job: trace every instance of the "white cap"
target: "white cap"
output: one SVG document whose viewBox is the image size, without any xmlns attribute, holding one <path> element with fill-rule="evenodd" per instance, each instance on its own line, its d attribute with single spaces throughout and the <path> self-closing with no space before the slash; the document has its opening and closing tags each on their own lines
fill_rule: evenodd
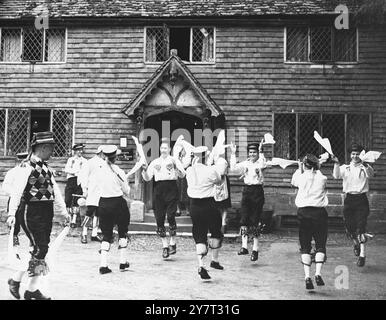
<svg viewBox="0 0 386 320">
<path fill-rule="evenodd" d="M 102 147 L 102 152 L 108 157 L 110 157 L 121 154 L 121 149 L 120 151 L 116 145 L 105 145 L 103 146 Z"/>
<path fill-rule="evenodd" d="M 101 144 L 97 149 L 96 154 L 98 154 L 102 152 L 103 151 L 103 147 Z"/>
</svg>

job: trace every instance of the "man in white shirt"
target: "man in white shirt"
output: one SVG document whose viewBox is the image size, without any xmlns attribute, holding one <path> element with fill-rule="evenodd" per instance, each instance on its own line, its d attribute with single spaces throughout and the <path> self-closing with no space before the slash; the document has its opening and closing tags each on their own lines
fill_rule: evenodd
<svg viewBox="0 0 386 320">
<path fill-rule="evenodd" d="M 119 267 L 120 271 L 126 271 L 129 267 L 127 260 L 126 254 L 128 243 L 128 238 L 127 234 L 130 221 L 130 213 L 125 198 L 128 199 L 130 190 L 124 171 L 114 164 L 118 154 L 118 148 L 114 145 L 105 145 L 102 149 L 105 157 L 105 161 L 103 165 L 96 173 L 96 181 L 99 186 L 100 197 L 98 210 L 99 212 L 99 222 L 103 237 L 102 239 L 100 253 L 101 257 L 99 270 L 100 274 L 104 274 L 112 272 L 108 265 L 108 254 L 113 238 L 113 231 L 114 225 L 118 225 L 118 234 L 119 238 L 118 245 L 119 259 L 120 265 Z"/>
<path fill-rule="evenodd" d="M 248 234 L 253 237 L 253 247 L 251 257 L 251 261 L 257 261 L 258 257 L 259 247 L 258 238 L 260 234 L 259 229 L 259 224 L 265 200 L 263 187 L 264 179 L 263 171 L 268 167 L 263 152 L 263 139 L 260 144 L 249 144 L 247 148 L 248 154 L 248 159 L 240 163 L 237 163 L 236 158 L 236 146 L 232 144 L 231 148 L 230 171 L 241 171 L 243 175 L 244 183 L 243 193 L 242 191 L 240 230 L 242 238 L 242 246 L 237 255 L 245 255 L 249 253 L 247 248 L 248 244 Z"/>
<path fill-rule="evenodd" d="M 319 161 L 317 157 L 311 154 L 307 154 L 304 158 L 302 163 L 299 163 L 299 169 L 293 175 L 291 184 L 299 189 L 295 201 L 296 206 L 298 207 L 299 231 L 299 235 L 301 258 L 302 263 L 304 267 L 306 289 L 311 291 L 314 287 L 310 274 L 312 260 L 311 253 L 312 245 L 310 244 L 314 238 L 316 248 L 315 261 L 316 268 L 315 275 L 315 279 L 317 286 L 323 286 L 324 282 L 321 276 L 322 266 L 326 259 L 326 247 L 328 228 L 328 215 L 326 209 L 328 202 L 326 189 L 327 177 L 323 175 L 319 169 Z"/>
<path fill-rule="evenodd" d="M 221 230 L 223 234 L 226 232 L 227 220 L 227 209 L 231 207 L 231 200 L 230 183 L 228 175 L 228 167 L 229 167 L 228 163 L 224 157 L 225 155 L 225 148 L 223 148 L 220 154 L 216 154 L 212 155 L 213 151 L 209 157 L 208 161 L 210 166 L 212 160 L 212 156 L 213 158 L 214 165 L 221 178 L 221 184 L 215 187 L 215 194 L 214 198 L 222 216 L 222 225 Z"/>
<path fill-rule="evenodd" d="M 79 213 L 79 209 L 77 200 L 80 198 L 76 197 L 72 197 L 73 194 L 77 194 L 81 195 L 82 191 L 78 177 L 80 171 L 85 164 L 87 160 L 82 156 L 84 145 L 82 144 L 75 144 L 72 148 L 74 155 L 68 159 L 64 170 L 67 175 L 67 183 L 65 189 L 65 201 L 67 208 L 68 212 L 72 215 L 71 227 L 76 228 L 76 223 L 77 217 Z"/>
<path fill-rule="evenodd" d="M 346 196 L 344 202 L 343 214 L 347 235 L 353 240 L 354 246 L 354 253 L 358 258 L 357 265 L 362 268 L 365 264 L 366 255 L 365 250 L 365 244 L 367 241 L 366 230 L 367 222 L 367 218 L 370 212 L 367 194 L 369 190 L 369 180 L 374 174 L 373 168 L 368 164 L 362 162 L 359 156 L 361 152 L 364 148 L 355 142 L 349 150 L 351 161 L 349 165 L 339 165 L 339 160 L 336 156 L 331 159 L 335 162 L 333 172 L 333 177 L 336 179 L 343 179 L 343 191 Z"/>
<path fill-rule="evenodd" d="M 5 176 L 2 185 L 2 189 L 4 192 L 9 198 L 8 197 L 7 208 L 7 213 L 9 209 L 9 205 L 10 197 L 15 186 L 15 180 L 17 176 L 18 172 L 23 165 L 23 160 L 25 160 L 28 156 L 28 152 L 17 153 L 17 158 L 20 162 L 13 168 L 8 171 Z M 14 237 L 13 241 L 14 243 L 14 247 L 18 247 L 19 246 L 19 242 L 18 235 L 20 231 L 20 225 L 18 221 L 15 221 L 14 232 Z"/>
<path fill-rule="evenodd" d="M 104 159 L 104 155 L 102 151 L 103 147 L 99 146 L 96 152 L 96 155 L 87 161 L 83 167 L 79 174 L 79 179 L 82 188 L 83 194 L 86 198 L 86 203 L 87 209 L 86 216 L 82 224 L 83 230 L 82 229 L 81 241 L 83 244 L 87 243 L 87 225 L 88 221 L 92 218 L 92 228 L 91 241 L 96 241 L 100 242 L 101 240 L 98 236 L 98 207 L 100 195 L 99 186 L 96 180 L 98 171 L 101 169 L 105 162 Z"/>
<path fill-rule="evenodd" d="M 204 259 L 208 252 L 208 240 L 207 235 L 209 231 L 211 235 L 209 246 L 212 250 L 212 260 L 210 266 L 216 269 L 223 270 L 223 266 L 221 266 L 218 260 L 219 249 L 221 248 L 222 244 L 223 235 L 221 231 L 221 214 L 217 207 L 214 199 L 215 185 L 221 183 L 221 177 L 214 166 L 207 166 L 198 162 L 198 154 L 192 160 L 192 164 L 186 170 L 186 175 L 188 187 L 187 192 L 190 199 L 190 213 L 193 225 L 192 232 L 196 245 L 196 250 L 199 266 L 198 273 L 203 280 L 207 280 L 211 278 L 206 269 Z"/>
<path fill-rule="evenodd" d="M 52 154 L 54 149 L 54 141 L 52 132 L 39 132 L 34 134 L 31 144 L 32 154 L 24 166 L 20 169 L 15 177 L 14 187 L 10 197 L 8 217 L 7 222 L 9 226 L 15 225 L 15 220 L 17 219 L 33 246 L 27 272 L 30 279 L 28 287 L 23 297 L 27 300 L 45 300 L 50 299 L 42 294 L 39 289 L 39 280 L 41 276 L 47 274 L 48 268 L 45 259 L 48 249 L 54 213 L 54 202 L 60 209 L 62 214 L 69 220 L 69 216 L 59 188 L 54 178 L 53 173 L 46 162 Z M 8 281 L 10 292 L 15 298 L 20 299 L 19 288 L 24 272 L 18 272 Z"/>
<path fill-rule="evenodd" d="M 161 237 L 163 248 L 162 258 L 166 259 L 170 255 L 176 253 L 176 244 L 175 239 L 177 226 L 175 216 L 176 218 L 177 207 L 179 196 L 177 184 L 177 178 L 183 178 L 185 173 L 177 169 L 176 162 L 177 160 L 170 156 L 170 143 L 168 139 L 162 138 L 160 146 L 160 157 L 152 161 L 148 167 L 146 163 L 143 166 L 142 176 L 145 181 L 151 181 L 154 177 L 154 191 L 153 195 L 154 199 L 154 213 L 157 225 L 157 234 Z M 165 220 L 166 216 L 169 224 L 170 245 L 169 245 L 166 237 Z"/>
</svg>

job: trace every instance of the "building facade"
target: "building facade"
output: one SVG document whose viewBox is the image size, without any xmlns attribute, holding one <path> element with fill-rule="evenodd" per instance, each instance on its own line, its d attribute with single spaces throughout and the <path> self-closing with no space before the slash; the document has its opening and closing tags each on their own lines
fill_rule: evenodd
<svg viewBox="0 0 386 320">
<path fill-rule="evenodd" d="M 0 181 L 15 162 L 15 153 L 27 150 L 33 132 L 47 130 L 54 131 L 57 144 L 52 163 L 59 173 L 64 167 L 73 143 L 85 142 L 87 159 L 100 144 L 118 144 L 130 151 L 135 148 L 131 135 L 138 136 L 143 128 L 160 132 L 162 121 L 169 121 L 171 134 L 176 127 L 192 134 L 195 129 L 223 129 L 238 134 L 237 143 L 258 142 L 266 132 L 272 133 L 276 141 L 275 146 L 266 148 L 266 155 L 297 160 L 306 152 L 318 154 L 324 152 L 312 137 L 314 130 L 331 139 L 333 150 L 340 159 L 347 161 L 346 147 L 354 140 L 373 150 L 384 151 L 386 139 L 386 29 L 381 25 L 360 25 L 350 16 L 350 29 L 335 29 L 335 3 L 326 0 L 266 2 L 261 0 L 237 1 L 97 1 L 0 1 Z M 274 167 L 266 171 L 266 208 L 281 216 L 295 215 L 295 190 L 289 185 L 295 166 L 284 169 Z M 371 181 L 370 204 L 372 211 L 370 221 L 372 230 L 386 230 L 386 156 L 382 155 L 375 165 L 376 177 Z M 322 169 L 328 176 L 329 216 L 340 217 L 343 200 L 340 181 L 332 180 L 332 166 L 327 165 Z M 137 175 L 130 180 L 134 198 L 143 201 L 151 209 L 151 188 Z M 232 201 L 236 210 L 241 198 L 242 181 L 232 175 Z M 129 156 L 118 163 L 127 171 L 133 166 L 136 159 Z M 357 9 L 361 1 L 346 1 L 350 13 Z M 47 23 L 49 28 L 39 28 Z"/>
</svg>

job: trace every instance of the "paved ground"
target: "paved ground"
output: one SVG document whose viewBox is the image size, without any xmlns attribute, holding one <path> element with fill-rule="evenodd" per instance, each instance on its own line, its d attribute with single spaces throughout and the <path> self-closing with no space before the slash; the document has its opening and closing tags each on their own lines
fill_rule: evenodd
<svg viewBox="0 0 386 320">
<path fill-rule="evenodd" d="M 226 267 L 224 271 L 210 270 L 212 281 L 202 283 L 197 273 L 193 239 L 186 237 L 178 237 L 178 253 L 167 261 L 162 260 L 159 239 L 151 235 L 133 235 L 129 249 L 129 260 L 131 264 L 131 271 L 119 273 L 116 246 L 111 250 L 110 266 L 114 272 L 103 276 L 98 274 L 99 256 L 97 252 L 99 245 L 95 242 L 85 245 L 81 244 L 77 236 L 67 237 L 61 248 L 57 268 L 50 273 L 51 285 L 45 285 L 45 291 L 55 299 L 151 299 L 218 299 L 223 300 L 238 299 L 386 299 L 386 235 L 378 235 L 369 243 L 367 265 L 363 268 L 358 268 L 349 241 L 341 234 L 330 234 L 328 242 L 328 260 L 323 272 L 326 286 L 309 293 L 304 288 L 302 267 L 299 261 L 298 244 L 295 232 L 280 232 L 270 235 L 264 235 L 261 241 L 261 254 L 257 263 L 252 263 L 247 256 L 237 256 L 239 240 L 227 239 L 221 253 L 221 263 Z M 0 238 L 0 300 L 11 299 L 6 282 L 12 271 L 6 262 L 7 240 L 3 226 Z M 26 236 L 22 236 L 22 245 L 27 246 Z M 61 230 L 56 227 L 51 239 Z M 339 288 L 339 284 L 344 287 L 348 284 L 348 288 Z M 26 288 L 22 284 L 21 293 Z"/>
</svg>

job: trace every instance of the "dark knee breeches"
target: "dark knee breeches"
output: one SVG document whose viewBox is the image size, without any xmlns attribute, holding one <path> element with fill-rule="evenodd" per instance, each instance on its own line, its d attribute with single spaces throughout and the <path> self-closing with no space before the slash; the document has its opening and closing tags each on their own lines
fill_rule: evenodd
<svg viewBox="0 0 386 320">
<path fill-rule="evenodd" d="M 113 229 L 116 224 L 118 226 L 118 230 L 119 238 L 126 238 L 127 233 L 130 222 L 130 213 L 127 204 L 126 200 L 121 197 L 113 197 L 111 198 L 100 198 L 98 210 L 99 214 L 99 226 L 102 232 L 103 237 L 102 241 L 105 241 L 109 243 L 113 243 Z"/>
<path fill-rule="evenodd" d="M 193 225 L 192 232 L 194 239 L 196 244 L 200 243 L 204 244 L 208 244 L 207 235 L 209 231 L 211 235 L 211 238 L 218 239 L 222 239 L 223 237 L 221 230 L 222 221 L 221 216 L 221 212 L 219 211 L 213 198 L 206 198 L 202 199 L 191 199 L 190 204 L 190 213 Z"/>
<path fill-rule="evenodd" d="M 302 254 L 310 254 L 312 248 L 311 243 L 314 238 L 316 248 L 316 252 L 326 253 L 326 246 L 328 230 L 328 216 L 327 212 L 325 208 L 313 207 L 298 208 L 299 232 L 300 250 Z"/>
<path fill-rule="evenodd" d="M 346 231 L 348 236 L 352 239 L 358 239 L 362 235 L 366 233 L 367 222 L 367 218 L 369 215 L 369 204 L 368 199 L 366 193 L 362 194 L 347 194 L 344 203 L 343 213 Z"/>
<path fill-rule="evenodd" d="M 243 235 L 248 233 L 255 237 L 259 237 L 259 224 L 265 200 L 263 186 L 261 185 L 245 185 L 243 191 L 242 195 L 241 208 L 241 218 L 240 223 L 241 227 L 247 227 L 240 230 Z"/>
<path fill-rule="evenodd" d="M 176 217 L 177 206 L 179 199 L 178 189 L 177 184 L 175 180 L 168 180 L 164 181 L 159 181 L 155 182 L 154 193 L 154 213 L 157 225 L 157 234 L 161 237 L 166 237 L 165 220 L 166 217 L 169 225 L 169 233 L 171 237 L 176 235 L 177 226 L 175 217 Z"/>
</svg>

